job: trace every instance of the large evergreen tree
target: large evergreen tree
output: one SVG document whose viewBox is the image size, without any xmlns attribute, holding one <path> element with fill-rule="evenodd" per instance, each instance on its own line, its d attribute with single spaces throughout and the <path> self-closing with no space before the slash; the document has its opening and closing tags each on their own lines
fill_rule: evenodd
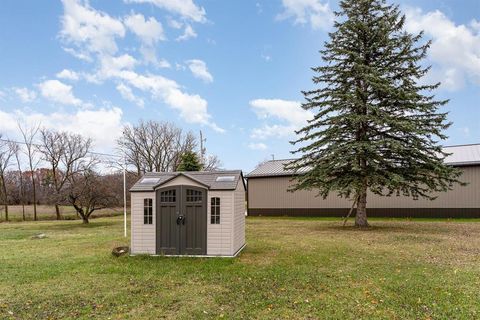
<svg viewBox="0 0 480 320">
<path fill-rule="evenodd" d="M 300 137 L 292 143 L 299 146 L 295 153 L 301 153 L 300 158 L 288 164 L 287 168 L 297 171 L 307 168 L 306 173 L 299 174 L 292 190 L 305 189 L 316 189 L 323 198 L 331 192 L 353 200 L 356 207 L 355 226 L 367 228 L 367 191 L 380 195 L 400 195 L 433 199 L 435 193 L 449 190 L 454 183 L 458 183 L 459 171 L 444 164 L 445 154 L 438 142 L 447 137 L 442 132 L 452 124 L 446 121 L 447 113 L 439 112 L 438 108 L 449 101 L 436 101 L 432 93 L 440 84 L 426 85 L 420 79 L 429 71 L 421 63 L 431 43 L 422 41 L 422 34 L 412 35 L 404 31 L 405 17 L 396 5 L 389 5 L 383 0 L 342 0 L 330 39 L 320 52 L 325 64 L 311 69 L 316 73 L 312 80 L 317 88 L 303 93 L 306 100 L 302 108 L 316 112 L 314 118 L 303 128 L 297 132 Z"/>
<path fill-rule="evenodd" d="M 203 167 L 200 160 L 198 154 L 193 151 L 185 151 L 181 156 L 180 163 L 177 169 L 177 171 L 198 171 L 202 170 Z"/>
</svg>

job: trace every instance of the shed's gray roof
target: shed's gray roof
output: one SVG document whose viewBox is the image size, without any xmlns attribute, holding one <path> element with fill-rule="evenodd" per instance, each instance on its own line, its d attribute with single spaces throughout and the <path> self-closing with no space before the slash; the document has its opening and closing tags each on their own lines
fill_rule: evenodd
<svg viewBox="0 0 480 320">
<path fill-rule="evenodd" d="M 235 190 L 240 179 L 243 184 L 243 176 L 241 170 L 231 170 L 229 171 L 202 171 L 180 172 L 153 172 L 145 173 L 133 186 L 129 191 L 152 191 L 163 184 L 173 179 L 178 176 L 184 176 L 204 185 L 211 190 Z M 216 181 L 218 177 L 224 177 L 226 176 L 233 176 L 233 181 Z"/>
<path fill-rule="evenodd" d="M 480 165 L 480 144 L 473 144 L 469 145 L 446 146 L 442 149 L 447 153 L 452 153 L 445 159 L 445 163 L 454 166 L 461 166 Z M 294 171 L 286 170 L 285 171 L 284 166 L 293 159 L 283 159 L 279 160 L 272 160 L 263 163 L 246 175 L 246 178 L 268 176 L 281 176 L 292 175 Z M 305 171 L 309 169 L 302 169 Z"/>
</svg>

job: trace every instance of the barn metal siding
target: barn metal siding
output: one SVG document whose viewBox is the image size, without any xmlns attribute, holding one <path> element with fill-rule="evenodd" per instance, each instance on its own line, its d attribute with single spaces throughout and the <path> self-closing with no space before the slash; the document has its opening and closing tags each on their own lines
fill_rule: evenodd
<svg viewBox="0 0 480 320">
<path fill-rule="evenodd" d="M 325 215 L 340 216 L 345 215 L 344 210 L 348 211 L 352 204 L 350 200 L 331 194 L 325 199 L 318 197 L 316 191 L 297 191 L 292 193 L 287 191 L 294 183 L 291 176 L 274 176 L 270 177 L 248 177 L 248 206 L 250 215 Z M 453 190 L 438 194 L 438 198 L 432 201 L 425 199 L 414 200 L 409 197 L 393 195 L 389 197 L 383 197 L 369 193 L 367 199 L 368 212 L 370 216 L 421 216 L 428 217 L 449 215 L 453 214 L 466 217 L 477 216 L 480 208 L 480 166 L 459 167 L 462 172 L 461 180 L 469 184 L 465 186 L 455 185 Z"/>
</svg>

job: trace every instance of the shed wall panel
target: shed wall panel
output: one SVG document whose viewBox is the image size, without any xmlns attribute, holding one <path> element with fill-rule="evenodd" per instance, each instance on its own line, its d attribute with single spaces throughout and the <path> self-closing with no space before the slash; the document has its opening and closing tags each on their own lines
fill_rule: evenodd
<svg viewBox="0 0 480 320">
<path fill-rule="evenodd" d="M 242 182 L 240 180 L 234 193 L 234 210 L 233 233 L 233 253 L 236 253 L 245 243 L 245 190 Z"/>
<path fill-rule="evenodd" d="M 232 239 L 233 223 L 233 213 L 234 199 L 232 191 L 208 191 L 207 208 L 207 255 L 232 255 L 233 245 Z M 220 224 L 211 224 L 211 197 L 220 197 Z"/>
<path fill-rule="evenodd" d="M 318 208 L 350 208 L 351 204 L 349 200 L 331 194 L 325 199 L 316 196 L 317 192 L 304 190 L 293 192 L 288 192 L 287 189 L 295 183 L 291 181 L 291 177 L 263 177 L 261 178 L 250 178 L 248 181 L 248 207 L 252 209 L 259 209 Z M 461 167 L 460 169 L 463 173 L 460 179 L 469 184 L 466 186 L 455 185 L 453 190 L 438 194 L 438 198 L 432 201 L 425 199 L 415 200 L 409 197 L 393 195 L 389 197 L 383 197 L 375 195 L 371 193 L 368 194 L 367 203 L 368 208 L 480 208 L 480 166 L 471 167 Z"/>
<path fill-rule="evenodd" d="M 131 194 L 131 254 L 155 254 L 155 227 L 156 223 L 155 212 L 155 192 L 135 192 Z M 151 198 L 153 205 L 153 224 L 144 224 L 144 199 Z"/>
</svg>

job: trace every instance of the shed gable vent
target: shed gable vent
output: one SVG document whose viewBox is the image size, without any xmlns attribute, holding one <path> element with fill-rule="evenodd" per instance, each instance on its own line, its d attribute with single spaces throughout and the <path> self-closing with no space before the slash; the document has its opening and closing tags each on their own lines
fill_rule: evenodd
<svg viewBox="0 0 480 320">
<path fill-rule="evenodd" d="M 235 180 L 235 176 L 220 176 L 216 178 L 216 182 L 233 182 Z"/>
</svg>

